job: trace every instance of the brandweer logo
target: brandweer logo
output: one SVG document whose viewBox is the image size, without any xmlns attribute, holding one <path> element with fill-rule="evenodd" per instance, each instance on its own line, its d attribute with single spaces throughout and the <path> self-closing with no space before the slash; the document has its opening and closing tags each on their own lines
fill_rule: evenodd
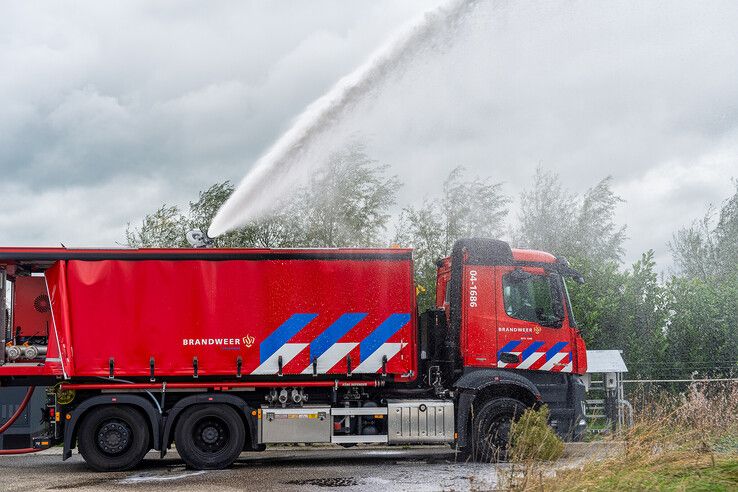
<svg viewBox="0 0 738 492">
<path fill-rule="evenodd" d="M 182 338 L 182 346 L 212 346 L 231 347 L 235 347 L 243 345 L 247 348 L 251 348 L 255 342 L 255 338 L 248 334 L 242 338 Z"/>
<path fill-rule="evenodd" d="M 216 345 L 221 346 L 232 346 L 241 344 L 241 339 L 237 338 L 187 338 L 182 340 L 183 342 L 183 346 L 212 346 Z"/>
</svg>

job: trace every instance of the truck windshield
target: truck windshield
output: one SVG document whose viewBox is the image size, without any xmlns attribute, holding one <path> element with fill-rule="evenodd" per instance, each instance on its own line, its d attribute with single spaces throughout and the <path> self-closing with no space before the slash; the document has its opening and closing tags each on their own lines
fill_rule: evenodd
<svg viewBox="0 0 738 492">
<path fill-rule="evenodd" d="M 560 327 L 564 316 L 563 312 L 562 295 L 559 279 L 554 275 L 534 275 L 518 269 L 503 276 L 503 293 L 505 309 L 508 316 L 518 319 L 537 323 L 543 326 Z"/>
</svg>

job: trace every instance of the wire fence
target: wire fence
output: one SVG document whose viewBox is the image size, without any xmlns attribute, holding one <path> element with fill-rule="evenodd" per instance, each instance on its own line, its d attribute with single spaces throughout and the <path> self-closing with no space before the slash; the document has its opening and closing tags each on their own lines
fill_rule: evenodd
<svg viewBox="0 0 738 492">
<path fill-rule="evenodd" d="M 738 382 L 738 378 L 700 378 L 698 379 L 692 378 L 688 379 L 634 379 L 630 380 L 626 379 L 622 380 L 622 383 L 692 383 L 715 382 Z"/>
<path fill-rule="evenodd" d="M 629 373 L 618 373 L 608 387 L 602 374 L 590 379 L 586 410 L 590 433 L 596 434 L 629 428 L 633 425 L 634 420 L 670 408 L 675 408 L 696 391 L 708 399 L 713 398 L 724 399 L 726 394 L 735 395 L 738 387 L 738 373 L 735 362 L 728 364 L 690 364 L 691 371 L 675 371 L 664 368 L 660 375 L 655 371 L 644 371 L 641 364 L 641 371 L 634 372 L 629 364 Z M 651 367 L 660 366 L 655 362 Z"/>
</svg>

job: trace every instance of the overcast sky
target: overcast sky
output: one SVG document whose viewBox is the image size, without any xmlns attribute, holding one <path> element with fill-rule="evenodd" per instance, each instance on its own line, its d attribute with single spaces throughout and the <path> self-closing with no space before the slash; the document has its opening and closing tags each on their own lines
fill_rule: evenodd
<svg viewBox="0 0 738 492">
<path fill-rule="evenodd" d="M 1 245 L 110 245 L 123 240 L 126 222 L 136 222 L 163 203 L 185 204 L 213 182 L 229 179 L 236 182 L 306 106 L 361 63 L 399 29 L 438 1 L 336 1 L 284 2 L 3 2 L 0 7 L 0 167 L 2 179 L 0 217 Z M 457 164 L 504 183 L 505 193 L 517 198 L 538 165 L 557 171 L 570 189 L 581 192 L 609 174 L 623 200 L 618 219 L 628 224 L 628 261 L 652 247 L 662 265 L 669 262 L 666 244 L 675 229 L 702 215 L 708 203 L 718 204 L 732 192 L 731 177 L 738 176 L 738 7 L 735 2 L 530 2 L 479 2 L 462 22 L 449 27 L 405 69 L 386 78 L 371 99 L 356 106 L 335 131 L 337 143 L 348 135 L 362 135 L 372 156 L 391 165 L 404 181 L 403 205 L 440 192 L 444 176 Z"/>
</svg>

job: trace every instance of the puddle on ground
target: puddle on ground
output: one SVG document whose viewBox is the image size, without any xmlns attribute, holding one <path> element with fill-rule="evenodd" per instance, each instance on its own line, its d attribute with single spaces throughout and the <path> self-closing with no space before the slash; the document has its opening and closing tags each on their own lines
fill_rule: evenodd
<svg viewBox="0 0 738 492">
<path fill-rule="evenodd" d="M 360 483 L 356 479 L 349 477 L 336 477 L 334 478 L 327 478 L 305 479 L 287 481 L 282 483 L 293 485 L 308 485 L 322 487 L 345 487 L 356 486 Z"/>
<path fill-rule="evenodd" d="M 166 473 L 156 472 L 138 473 L 116 481 L 115 483 L 122 485 L 128 485 L 145 483 L 150 482 L 159 482 L 179 480 L 208 473 L 204 470 L 195 470 L 191 471 L 184 471 L 177 473 Z"/>
</svg>

